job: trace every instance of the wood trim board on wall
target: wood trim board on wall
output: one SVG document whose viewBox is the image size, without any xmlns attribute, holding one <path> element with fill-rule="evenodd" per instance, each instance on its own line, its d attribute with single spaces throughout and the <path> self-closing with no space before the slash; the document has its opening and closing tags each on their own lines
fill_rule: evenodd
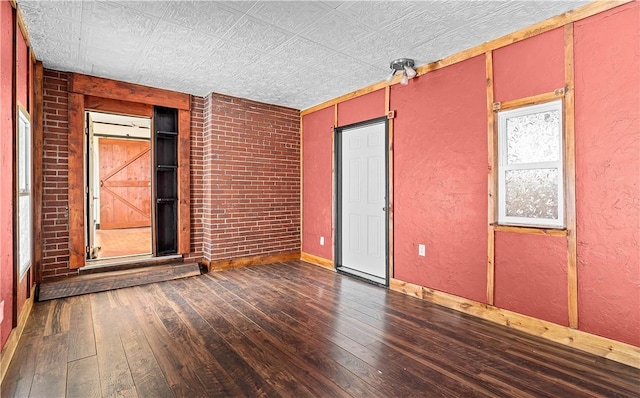
<svg viewBox="0 0 640 398">
<path fill-rule="evenodd" d="M 235 268 L 268 264 L 298 260 L 301 258 L 301 253 L 296 251 L 297 252 L 290 252 L 268 255 L 262 255 L 236 258 L 232 259 L 218 260 L 203 260 L 203 265 L 207 267 L 208 271 L 218 271 Z"/>
<path fill-rule="evenodd" d="M 511 328 L 544 338 L 551 341 L 640 369 L 640 348 L 624 343 L 539 319 L 520 314 L 450 294 L 396 279 L 391 279 L 390 289 L 411 296 Z"/>
<path fill-rule="evenodd" d="M 69 94 L 69 139 L 68 175 L 69 191 L 69 239 L 70 251 L 69 268 L 74 269 L 81 268 L 86 264 L 85 241 L 84 176 L 84 111 L 94 106 L 103 111 L 120 113 L 148 117 L 152 116 L 154 104 L 178 109 L 180 115 L 178 153 L 179 175 L 179 203 L 178 248 L 180 253 L 190 253 L 190 191 L 189 187 L 190 165 L 190 110 L 191 96 L 187 94 L 74 73 L 70 73 L 68 86 Z M 126 97 L 126 101 L 120 100 Z"/>
<path fill-rule="evenodd" d="M 564 171 L 565 223 L 567 231 L 567 271 L 569 324 L 573 329 L 578 328 L 578 297 L 577 252 L 576 188 L 575 130 L 574 126 L 575 122 L 574 113 L 575 104 L 574 99 L 574 37 L 573 23 L 565 25 L 564 36 L 564 70 L 566 86 L 564 96 L 564 131 L 565 167 Z"/>
<path fill-rule="evenodd" d="M 69 81 L 69 91 L 75 93 L 115 100 L 120 100 L 125 99 L 129 102 L 144 104 L 161 106 L 179 109 L 190 110 L 190 95 L 182 93 L 130 83 L 80 74 L 76 73 L 71 73 Z"/>
</svg>

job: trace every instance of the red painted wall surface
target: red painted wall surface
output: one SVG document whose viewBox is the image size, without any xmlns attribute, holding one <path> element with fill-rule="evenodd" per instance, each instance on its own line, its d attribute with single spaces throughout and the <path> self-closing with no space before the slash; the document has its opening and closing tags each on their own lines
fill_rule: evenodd
<svg viewBox="0 0 640 398">
<path fill-rule="evenodd" d="M 567 242 L 566 237 L 521 234 L 505 232 L 497 232 L 495 238 L 495 306 L 558 324 L 568 326 L 567 273 Z"/>
<path fill-rule="evenodd" d="M 512 100 L 553 91 L 564 86 L 564 32 L 563 27 L 553 30 L 493 51 L 494 83 L 494 97 L 497 102 Z"/>
<path fill-rule="evenodd" d="M 12 328 L 13 276 L 13 236 L 12 221 L 13 217 L 12 208 L 13 198 L 12 194 L 13 190 L 12 147 L 11 143 L 13 138 L 12 113 L 12 76 L 13 72 L 12 31 L 12 7 L 8 1 L 0 1 L 0 142 L 4 144 L 0 146 L 0 302 L 4 301 L 2 320 L 0 327 L 0 348 L 4 346 Z"/>
<path fill-rule="evenodd" d="M 486 302 L 487 238 L 487 131 L 485 65 L 484 56 L 479 56 L 411 80 L 408 86 L 394 85 L 391 91 L 391 109 L 397 111 L 394 127 L 394 277 L 399 279 L 479 301 Z M 421 242 L 426 244 L 426 257 L 418 257 L 418 246 Z"/>
<path fill-rule="evenodd" d="M 333 260 L 332 211 L 332 142 L 334 119 L 334 107 L 329 107 L 313 113 L 303 116 L 303 224 L 303 241 L 302 252 Z M 324 246 L 319 245 L 321 235 L 325 238 Z"/>
<path fill-rule="evenodd" d="M 28 88 L 28 83 L 30 64 L 30 59 L 28 53 L 28 47 L 21 30 L 17 28 L 17 48 L 16 91 L 17 89 L 16 97 L 19 103 L 29 112 L 27 107 L 29 103 L 28 99 L 29 95 Z M 20 314 L 27 298 L 28 290 L 26 273 L 21 280 L 18 281 L 17 288 L 17 313 Z"/>
<path fill-rule="evenodd" d="M 28 104 L 28 77 L 30 62 L 27 44 L 21 30 L 17 29 L 17 80 L 16 84 L 17 94 L 17 100 L 23 107 L 27 108 Z"/>
<path fill-rule="evenodd" d="M 634 2 L 576 23 L 574 32 L 575 48 L 576 140 L 578 275 L 579 328 L 585 331 L 640 346 L 640 90 L 640 3 Z"/>
<path fill-rule="evenodd" d="M 384 116 L 385 114 L 385 90 L 378 90 L 362 96 L 351 99 L 342 103 L 338 104 L 338 126 L 344 126 Z"/>
</svg>

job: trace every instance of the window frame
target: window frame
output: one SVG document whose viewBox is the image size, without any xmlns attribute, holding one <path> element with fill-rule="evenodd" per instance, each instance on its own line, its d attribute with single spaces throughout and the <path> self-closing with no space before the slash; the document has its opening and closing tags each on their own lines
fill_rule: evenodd
<svg viewBox="0 0 640 398">
<path fill-rule="evenodd" d="M 30 114 L 19 104 L 17 108 L 16 143 L 16 221 L 17 244 L 16 262 L 18 269 L 17 274 L 20 280 L 24 277 L 32 265 L 33 259 L 33 240 L 34 236 L 33 225 L 33 197 L 32 176 L 33 172 L 32 157 L 32 132 Z M 28 203 L 27 214 L 23 214 L 21 210 L 21 202 L 26 196 Z M 28 235 L 27 247 L 22 247 L 23 238 L 23 233 Z M 23 230 L 22 224 L 23 217 L 26 217 L 26 231 Z M 24 171 L 23 175 L 20 174 L 23 169 Z"/>
<path fill-rule="evenodd" d="M 566 224 L 565 220 L 566 210 L 564 186 L 565 170 L 564 127 L 565 123 L 564 106 L 562 98 L 538 104 L 530 104 L 497 112 L 497 127 L 498 149 L 497 153 L 498 163 L 498 176 L 497 180 L 498 192 L 498 215 L 497 225 L 541 228 L 564 229 Z M 555 161 L 549 161 L 526 163 L 511 165 L 507 164 L 507 133 L 506 124 L 508 119 L 516 117 L 541 113 L 546 111 L 557 111 L 560 118 L 560 133 L 558 139 L 559 159 Z M 558 219 L 507 216 L 506 211 L 507 206 L 506 199 L 506 175 L 509 170 L 538 170 L 541 169 L 556 169 L 558 173 L 557 183 L 558 201 Z"/>
</svg>

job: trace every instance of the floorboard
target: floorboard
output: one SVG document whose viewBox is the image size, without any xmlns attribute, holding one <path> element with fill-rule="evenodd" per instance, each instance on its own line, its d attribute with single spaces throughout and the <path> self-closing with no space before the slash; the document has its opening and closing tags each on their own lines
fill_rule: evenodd
<svg viewBox="0 0 640 398">
<path fill-rule="evenodd" d="M 640 370 L 560 345 L 298 261 L 219 271 L 215 273 L 35 303 L 33 311 L 1 387 L 1 397 L 52 397 L 377 397 L 640 397 Z"/>
</svg>

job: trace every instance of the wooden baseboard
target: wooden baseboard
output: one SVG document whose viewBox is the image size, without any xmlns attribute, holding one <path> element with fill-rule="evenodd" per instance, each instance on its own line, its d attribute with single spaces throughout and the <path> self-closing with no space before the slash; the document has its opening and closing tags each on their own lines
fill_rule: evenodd
<svg viewBox="0 0 640 398">
<path fill-rule="evenodd" d="M 391 278 L 390 289 L 480 318 L 556 342 L 561 344 L 633 367 L 640 369 L 640 347 L 635 346 L 549 322 L 457 296 L 396 279 Z"/>
<path fill-rule="evenodd" d="M 202 264 L 206 266 L 209 272 L 235 268 L 258 265 L 263 265 L 273 263 L 291 261 L 300 259 L 300 252 L 288 252 L 286 253 L 282 253 L 270 255 L 265 255 L 245 257 L 231 259 L 207 261 L 209 260 L 202 260 Z"/>
<path fill-rule="evenodd" d="M 302 251 L 300 259 L 302 259 L 301 260 L 311 264 L 320 266 L 334 270 L 334 262 L 331 260 L 327 259 L 307 253 L 303 252 Z"/>
<path fill-rule="evenodd" d="M 11 332 L 5 346 L 0 353 L 0 384 L 3 381 L 9 366 L 25 327 L 33 306 L 35 294 L 35 287 L 33 287 L 29 299 L 27 299 L 18 317 L 18 322 L 16 327 Z"/>
</svg>

